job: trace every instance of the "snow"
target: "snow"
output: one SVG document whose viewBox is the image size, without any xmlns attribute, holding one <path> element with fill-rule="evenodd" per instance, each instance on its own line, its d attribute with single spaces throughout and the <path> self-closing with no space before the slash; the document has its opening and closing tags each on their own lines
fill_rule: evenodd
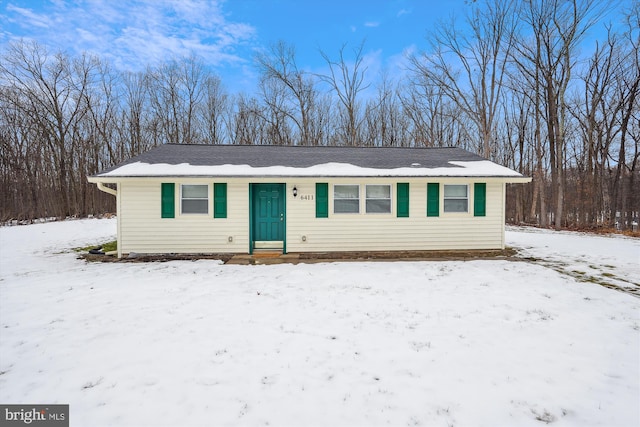
<svg viewBox="0 0 640 427">
<path fill-rule="evenodd" d="M 391 169 L 375 168 L 366 168 L 344 163 L 327 163 L 304 168 L 289 167 L 285 166 L 255 167 L 247 165 L 233 165 L 229 164 L 212 166 L 194 165 L 183 163 L 175 165 L 162 163 L 152 164 L 141 162 L 136 162 L 124 165 L 114 170 L 96 176 L 101 177 L 140 177 L 163 176 L 221 176 L 225 177 L 250 176 L 307 177 L 315 176 L 334 177 L 384 177 L 389 176 L 404 177 L 501 177 L 522 178 L 522 174 L 487 160 L 480 161 L 450 161 L 451 167 L 430 168 L 418 167 L 395 168 Z"/>
<path fill-rule="evenodd" d="M 238 266 L 207 260 L 158 263 L 85 263 L 70 248 L 115 239 L 116 221 L 94 219 L 0 228 L 0 403 L 70 403 L 71 426 L 346 425 L 540 426 L 546 423 L 561 426 L 640 426 L 640 298 L 574 277 L 573 270 L 580 268 L 609 273 L 627 287 L 638 286 L 639 239 L 508 228 L 507 245 L 522 248 L 522 256 L 538 261 L 480 260 L 476 261 L 372 262 Z"/>
<path fill-rule="evenodd" d="M 508 229 L 514 232 L 509 234 L 510 244 L 521 249 L 521 256 L 526 257 L 542 258 L 540 262 L 555 269 L 580 278 L 584 280 L 591 279 L 601 282 L 607 282 L 619 287 L 632 289 L 640 296 L 640 239 L 618 236 L 592 235 L 587 239 L 583 233 L 560 231 L 544 230 L 533 228 L 520 227 Z"/>
</svg>

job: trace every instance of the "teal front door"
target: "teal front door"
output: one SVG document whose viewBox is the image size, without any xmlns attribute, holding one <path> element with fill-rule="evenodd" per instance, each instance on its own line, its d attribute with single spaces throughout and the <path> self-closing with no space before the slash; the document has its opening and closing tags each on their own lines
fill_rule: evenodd
<svg viewBox="0 0 640 427">
<path fill-rule="evenodd" d="M 285 229 L 285 184 L 251 184 L 251 199 L 252 205 L 251 209 L 252 233 L 252 248 L 282 248 L 284 251 Z"/>
</svg>

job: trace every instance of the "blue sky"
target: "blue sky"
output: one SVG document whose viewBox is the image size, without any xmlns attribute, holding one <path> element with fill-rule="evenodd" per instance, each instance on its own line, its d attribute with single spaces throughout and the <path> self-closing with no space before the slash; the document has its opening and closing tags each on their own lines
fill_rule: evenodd
<svg viewBox="0 0 640 427">
<path fill-rule="evenodd" d="M 181 0 L 0 0 L 0 46 L 16 38 L 33 39 L 54 49 L 64 50 L 71 54 L 87 51 L 107 59 L 118 69 L 135 71 L 164 60 L 196 54 L 222 78 L 223 84 L 232 90 L 254 91 L 258 73 L 252 59 L 255 51 L 279 40 L 295 45 L 298 67 L 314 72 L 323 72 L 327 66 L 318 50 L 324 51 L 330 58 L 337 58 L 339 49 L 346 43 L 348 53 L 364 40 L 368 78 L 375 79 L 383 70 L 392 75 L 403 72 L 407 53 L 426 49 L 426 31 L 439 20 L 446 20 L 453 14 L 462 18 L 470 4 L 463 0 Z"/>
<path fill-rule="evenodd" d="M 320 54 L 320 48 L 334 59 L 343 44 L 347 43 L 347 53 L 364 40 L 369 74 L 377 74 L 383 69 L 392 72 L 403 65 L 405 51 L 424 48 L 427 27 L 453 13 L 462 15 L 468 6 L 464 0 L 314 0 L 97 0 L 0 0 L 0 45 L 21 37 L 36 40 L 54 49 L 61 49 L 73 54 L 88 51 L 110 60 L 118 69 L 139 70 L 148 64 L 193 53 L 203 58 L 222 79 L 225 85 L 249 89 L 255 82 L 257 71 L 252 60 L 255 51 L 281 39 L 295 46 L 299 68 L 320 72 L 326 65 Z"/>
</svg>

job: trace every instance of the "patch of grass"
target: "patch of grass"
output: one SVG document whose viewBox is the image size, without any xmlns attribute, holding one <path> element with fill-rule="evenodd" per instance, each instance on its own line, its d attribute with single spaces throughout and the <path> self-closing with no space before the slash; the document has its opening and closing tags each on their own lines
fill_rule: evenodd
<svg viewBox="0 0 640 427">
<path fill-rule="evenodd" d="M 551 269 L 561 274 L 569 276 L 581 282 L 592 283 L 611 289 L 619 291 L 636 296 L 640 296 L 640 283 L 636 283 L 609 272 L 604 272 L 600 271 L 602 267 L 594 265 L 588 265 L 591 270 L 599 270 L 596 272 L 588 272 L 577 270 L 570 270 L 565 268 L 568 264 L 561 262 L 547 261 L 533 257 L 523 257 L 522 260 L 538 264 Z M 622 282 L 628 283 L 632 285 L 638 286 L 638 289 L 620 286 L 610 281 L 611 279 Z M 605 265 L 603 267 L 615 269 L 615 266 Z M 592 273 L 600 273 L 595 275 Z"/>
<path fill-rule="evenodd" d="M 87 252 L 93 249 L 100 249 L 100 247 L 104 253 L 117 250 L 117 241 L 109 241 L 111 242 L 106 242 L 101 244 L 95 245 L 85 246 L 87 247 L 74 248 L 74 251 L 79 252 Z"/>
<path fill-rule="evenodd" d="M 102 245 L 102 250 L 105 252 L 116 251 L 117 249 L 117 241 L 109 241 L 111 242 L 107 242 Z"/>
</svg>

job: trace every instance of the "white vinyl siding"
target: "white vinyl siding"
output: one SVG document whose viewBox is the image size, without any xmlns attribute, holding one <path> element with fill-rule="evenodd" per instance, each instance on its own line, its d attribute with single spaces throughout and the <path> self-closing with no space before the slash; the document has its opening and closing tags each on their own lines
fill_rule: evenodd
<svg viewBox="0 0 640 427">
<path fill-rule="evenodd" d="M 121 240 L 119 247 L 123 254 L 133 253 L 247 253 L 249 245 L 248 240 L 249 206 L 247 194 L 248 184 L 238 181 L 228 184 L 227 218 L 213 218 L 213 204 L 212 179 L 194 179 L 190 182 L 176 180 L 176 212 L 180 212 L 181 208 L 180 188 L 182 184 L 199 184 L 207 187 L 208 195 L 207 215 L 182 214 L 170 219 L 162 219 L 159 214 L 161 194 L 160 190 L 161 182 L 169 182 L 168 178 L 157 179 L 150 178 L 137 180 L 132 179 L 119 183 L 119 207 L 118 218 Z"/>
<path fill-rule="evenodd" d="M 468 199 L 470 204 L 473 199 L 473 184 L 476 180 L 468 178 L 437 178 L 429 181 L 423 178 L 409 179 L 405 177 L 397 182 L 409 182 L 409 217 L 399 218 L 395 217 L 396 202 L 392 191 L 391 204 L 391 215 L 368 214 L 362 210 L 359 214 L 335 214 L 334 197 L 329 198 L 329 218 L 315 218 L 315 202 L 299 199 L 287 200 L 287 252 L 294 252 L 428 250 L 500 249 L 504 247 L 503 239 L 504 231 L 504 183 L 498 180 L 477 179 L 477 182 L 486 182 L 486 217 L 474 217 L 473 212 L 450 214 L 433 217 L 426 217 L 427 182 L 435 182 L 468 186 Z M 354 178 L 311 179 L 299 178 L 294 181 L 300 194 L 313 194 L 316 182 L 328 182 L 330 190 L 337 185 L 352 185 Z M 395 186 L 396 182 L 386 178 L 363 178 L 362 185 L 378 184 Z M 443 190 L 440 194 L 440 206 L 443 202 Z"/>
<path fill-rule="evenodd" d="M 504 182 L 499 179 L 440 178 L 429 180 L 422 178 L 403 178 L 396 180 L 385 177 L 362 178 L 358 184 L 351 178 L 328 178 L 300 177 L 286 180 L 286 248 L 289 253 L 306 252 L 418 250 L 500 249 L 504 247 Z M 188 178 L 176 179 L 176 212 L 180 212 L 181 197 L 179 189 L 181 185 L 206 185 L 208 189 L 208 215 L 180 215 L 169 219 L 160 217 L 161 195 L 161 183 L 172 181 L 166 178 L 121 179 L 118 183 L 118 217 L 119 249 L 123 255 L 133 253 L 249 253 L 249 183 L 277 183 L 273 178 L 224 178 L 227 185 L 227 218 L 213 218 L 213 182 L 219 182 L 220 178 Z M 467 185 L 468 212 L 430 217 L 426 216 L 426 190 L 428 182 L 438 182 L 442 185 Z M 397 182 L 409 183 L 409 217 L 396 218 L 396 201 L 391 190 L 391 215 L 365 213 L 366 186 L 375 185 L 396 187 Z M 359 211 L 353 214 L 336 214 L 333 192 L 336 186 L 357 186 Z M 313 197 L 317 182 L 327 182 L 329 187 L 328 218 L 316 218 L 316 202 Z M 473 217 L 474 182 L 486 182 L 486 217 Z M 293 186 L 299 191 L 297 197 L 293 197 Z M 442 207 L 444 195 L 441 190 L 440 201 Z"/>
</svg>

